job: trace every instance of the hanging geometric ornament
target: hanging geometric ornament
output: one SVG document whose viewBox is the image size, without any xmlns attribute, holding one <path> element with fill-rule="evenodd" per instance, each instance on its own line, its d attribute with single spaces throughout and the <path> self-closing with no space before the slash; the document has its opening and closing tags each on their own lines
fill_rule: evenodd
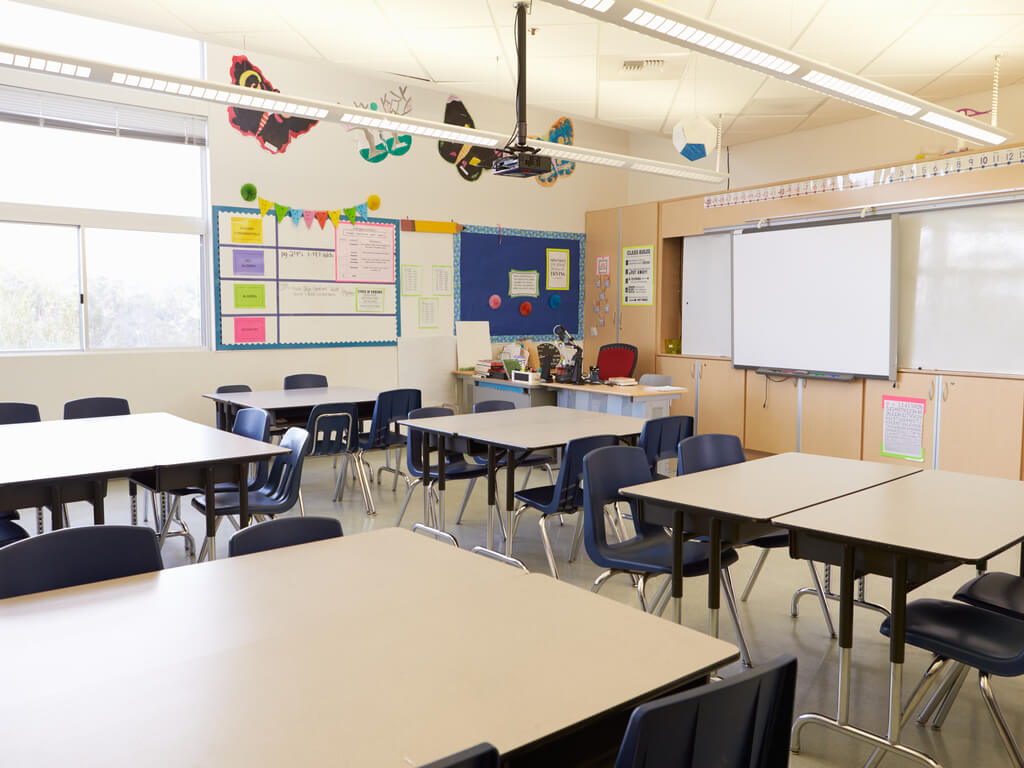
<svg viewBox="0 0 1024 768">
<path fill-rule="evenodd" d="M 705 117 L 695 114 L 680 120 L 673 128 L 672 137 L 673 145 L 682 156 L 691 161 L 695 161 L 707 156 L 709 150 L 714 148 L 717 136 L 717 130 L 713 123 Z"/>
</svg>

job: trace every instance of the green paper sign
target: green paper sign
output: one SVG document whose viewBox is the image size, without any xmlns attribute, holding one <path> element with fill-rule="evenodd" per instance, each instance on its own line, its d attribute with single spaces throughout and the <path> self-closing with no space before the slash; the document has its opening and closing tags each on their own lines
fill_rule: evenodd
<svg viewBox="0 0 1024 768">
<path fill-rule="evenodd" d="M 234 291 L 234 303 L 236 308 L 261 309 L 266 307 L 265 284 L 236 283 L 233 287 Z"/>
</svg>

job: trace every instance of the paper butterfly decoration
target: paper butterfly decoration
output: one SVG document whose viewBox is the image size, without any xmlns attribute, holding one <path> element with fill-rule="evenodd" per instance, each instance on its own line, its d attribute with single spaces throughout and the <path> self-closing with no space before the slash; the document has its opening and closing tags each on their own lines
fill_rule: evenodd
<svg viewBox="0 0 1024 768">
<path fill-rule="evenodd" d="M 318 121 L 304 118 L 287 116 L 262 110 L 246 109 L 232 106 L 228 108 L 229 123 L 242 134 L 254 136 L 263 148 L 274 154 L 283 153 L 294 138 L 309 131 Z M 233 56 L 230 72 L 232 83 L 245 87 L 272 92 L 278 92 L 263 75 L 260 69 L 245 56 Z"/>
<path fill-rule="evenodd" d="M 358 125 L 345 126 L 348 131 L 355 131 L 360 134 L 358 151 L 361 157 L 368 162 L 375 163 L 381 162 L 389 156 L 401 156 L 410 150 L 413 136 L 394 131 L 373 129 Z M 412 111 L 411 97 L 407 95 L 405 86 L 400 86 L 397 91 L 391 90 L 382 95 L 379 102 L 363 103 L 355 102 L 355 106 L 402 117 Z"/>
<path fill-rule="evenodd" d="M 454 164 L 459 175 L 467 181 L 477 181 L 485 169 L 490 170 L 494 162 L 500 155 L 498 151 L 455 142 L 438 141 L 438 152 L 445 161 Z M 456 96 L 451 96 L 446 104 L 444 119 L 445 123 L 462 127 L 475 128 L 475 124 L 465 105 Z"/>
<path fill-rule="evenodd" d="M 546 137 L 536 137 L 550 142 L 571 145 L 574 138 L 574 130 L 571 119 L 567 117 L 561 117 L 553 124 Z M 556 182 L 559 176 L 569 176 L 575 171 L 576 161 L 561 160 L 552 158 L 552 172 L 536 176 L 537 180 L 541 185 L 546 187 L 551 186 Z"/>
</svg>

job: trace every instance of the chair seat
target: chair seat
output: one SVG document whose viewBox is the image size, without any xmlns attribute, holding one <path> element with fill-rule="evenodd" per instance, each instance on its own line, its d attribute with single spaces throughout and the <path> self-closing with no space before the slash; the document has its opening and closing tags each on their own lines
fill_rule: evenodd
<svg viewBox="0 0 1024 768">
<path fill-rule="evenodd" d="M 545 515 L 574 512 L 583 505 L 582 491 L 577 494 L 576 503 L 571 507 L 558 508 L 554 503 L 554 494 L 558 485 L 548 485 L 519 490 L 514 494 L 514 498 Z"/>
<path fill-rule="evenodd" d="M 360 433 L 358 438 L 359 446 L 362 450 L 380 449 L 406 445 L 406 436 L 401 434 L 397 434 L 389 430 L 386 437 L 375 443 L 372 439 L 372 433 L 368 432 Z"/>
<path fill-rule="evenodd" d="M 620 543 L 609 543 L 603 553 L 600 562 L 594 560 L 600 566 L 613 569 L 651 573 L 668 574 L 672 572 L 672 539 L 666 536 L 636 538 Z M 707 575 L 709 571 L 709 546 L 705 543 L 686 541 L 683 548 L 683 578 Z M 739 559 L 735 549 L 727 548 L 722 551 L 722 567 L 729 567 Z"/>
<path fill-rule="evenodd" d="M 993 572 L 980 575 L 962 586 L 954 595 L 954 599 L 1016 618 L 1024 618 L 1024 579 L 1008 573 Z"/>
<path fill-rule="evenodd" d="M 485 477 L 487 473 L 486 468 L 480 466 L 467 464 L 465 461 L 457 460 L 446 463 L 445 468 L 445 474 L 446 480 L 452 480 L 467 479 Z M 431 466 L 428 473 L 430 479 L 436 479 L 438 475 L 436 466 Z"/>
<path fill-rule="evenodd" d="M 1016 676 L 1024 673 L 1024 622 L 997 613 L 956 602 L 931 599 L 919 599 L 908 604 L 906 611 L 906 643 L 995 675 L 1004 676 Z M 880 628 L 882 635 L 890 636 L 890 619 L 886 617 Z"/>
<path fill-rule="evenodd" d="M 272 515 L 281 513 L 281 500 L 271 499 L 261 494 L 250 492 L 248 496 L 248 514 L 265 514 Z M 240 513 L 239 504 L 239 493 L 236 491 L 215 493 L 215 506 L 214 515 L 235 515 Z M 192 506 L 202 513 L 206 515 L 205 495 L 192 499 Z"/>
<path fill-rule="evenodd" d="M 17 541 L 29 538 L 29 533 L 11 518 L 5 517 L 0 520 L 0 548 Z"/>
<path fill-rule="evenodd" d="M 548 465 L 552 466 L 557 462 L 553 456 L 546 454 L 533 454 L 524 459 L 517 462 L 517 467 L 532 467 Z M 474 455 L 473 458 L 475 462 L 483 466 L 487 466 L 487 456 L 482 456 Z M 505 467 L 507 463 L 506 459 L 501 459 L 498 463 L 498 467 Z"/>
<path fill-rule="evenodd" d="M 754 539 L 746 543 L 749 545 L 767 549 L 781 548 L 789 546 L 789 535 L 788 531 L 780 531 L 782 532 L 768 534 Z"/>
</svg>

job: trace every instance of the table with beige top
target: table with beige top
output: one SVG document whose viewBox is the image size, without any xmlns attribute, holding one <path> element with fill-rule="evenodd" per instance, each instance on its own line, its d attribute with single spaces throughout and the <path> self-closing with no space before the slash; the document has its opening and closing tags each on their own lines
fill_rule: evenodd
<svg viewBox="0 0 1024 768">
<path fill-rule="evenodd" d="M 279 416 L 304 423 L 311 409 L 317 405 L 333 403 L 354 403 L 360 406 L 361 417 L 371 412 L 380 390 L 357 387 L 337 386 L 224 393 L 207 393 L 202 396 L 214 401 L 219 411 L 227 417 L 222 422 L 227 425 L 232 424 L 234 412 L 242 408 L 260 408 L 268 411 L 273 416 Z"/>
<path fill-rule="evenodd" d="M 519 463 L 535 451 L 562 447 L 571 440 L 598 435 L 613 435 L 621 439 L 632 440 L 642 432 L 645 419 L 594 412 L 586 412 L 553 406 L 417 419 L 399 420 L 399 424 L 437 436 L 438 450 L 442 457 L 438 462 L 439 524 L 444 527 L 445 454 L 455 441 L 470 442 L 486 446 L 488 461 L 488 523 L 487 540 L 490 545 L 493 540 L 492 512 L 496 507 L 496 472 L 502 458 L 507 469 L 505 503 L 509 521 L 514 508 L 515 470 Z M 423 440 L 423 466 L 429 466 L 430 440 Z M 427 517 L 427 494 L 423 493 L 424 517 Z M 509 536 L 506 540 L 506 554 L 511 541 Z"/>
<path fill-rule="evenodd" d="M 736 647 L 541 575 L 532 575 L 403 530 L 384 530 L 73 588 L 0 601 L 0 650 L 20 662 L 7 668 L 0 708 L 5 764 L 45 766 L 235 766 L 336 765 L 396 768 L 420 765 L 486 740 L 496 746 L 508 765 L 572 764 L 576 748 L 615 749 L 630 711 L 637 703 L 704 681 L 711 670 L 737 658 Z M 642 649 L 608 662 L 608 647 Z M 154 637 L 170 654 L 154 651 Z M 572 649 L 570 664 L 558 649 Z M 180 737 L 169 741 L 166 725 Z"/>
</svg>

